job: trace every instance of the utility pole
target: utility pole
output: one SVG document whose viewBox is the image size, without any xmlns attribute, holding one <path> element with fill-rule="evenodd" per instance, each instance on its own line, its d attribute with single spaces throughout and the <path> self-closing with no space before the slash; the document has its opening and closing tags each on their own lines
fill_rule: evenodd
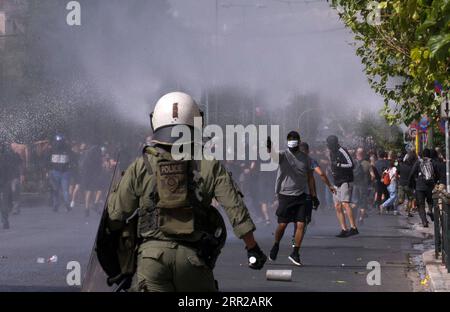
<svg viewBox="0 0 450 312">
<path fill-rule="evenodd" d="M 446 159 L 446 178 L 447 192 L 450 192 L 450 156 L 449 135 L 449 126 L 450 110 L 450 106 L 448 92 L 445 92 L 445 96 L 443 93 L 444 99 L 442 100 L 441 107 L 441 118 L 445 118 L 445 139 Z"/>
<path fill-rule="evenodd" d="M 446 113 L 445 124 L 445 138 L 446 158 L 446 178 L 447 192 L 450 192 L 450 156 L 449 135 L 449 115 L 450 111 L 449 104 L 448 92 L 447 91 L 445 95 L 444 108 L 444 112 Z"/>
</svg>

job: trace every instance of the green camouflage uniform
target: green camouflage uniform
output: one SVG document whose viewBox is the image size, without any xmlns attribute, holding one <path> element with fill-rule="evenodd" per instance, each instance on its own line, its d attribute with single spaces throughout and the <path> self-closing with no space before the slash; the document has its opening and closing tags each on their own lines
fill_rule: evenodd
<svg viewBox="0 0 450 312">
<path fill-rule="evenodd" d="M 143 241 L 138 250 L 136 281 L 135 289 L 139 291 L 215 291 L 216 287 L 212 270 L 198 257 L 195 248 L 189 247 L 189 243 L 194 243 L 200 239 L 200 234 L 196 231 L 175 240 L 157 229 L 141 233 Z M 201 206 L 209 208 L 213 198 L 221 204 L 227 214 L 236 236 L 241 238 L 246 234 L 255 230 L 255 226 L 243 201 L 242 197 L 231 177 L 218 160 L 202 160 L 198 162 L 200 177 L 198 184 L 202 197 Z M 137 208 L 145 208 L 151 205 L 150 195 L 154 189 L 155 175 L 149 175 L 142 157 L 131 164 L 110 197 L 108 205 L 109 223 L 108 227 L 112 230 L 120 229 L 126 219 L 133 215 Z M 157 158 L 154 154 L 145 154 L 152 168 L 156 168 Z"/>
</svg>

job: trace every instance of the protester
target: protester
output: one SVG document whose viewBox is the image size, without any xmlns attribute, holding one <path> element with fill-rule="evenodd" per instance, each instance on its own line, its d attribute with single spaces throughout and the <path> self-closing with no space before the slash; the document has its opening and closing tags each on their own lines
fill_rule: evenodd
<svg viewBox="0 0 450 312">
<path fill-rule="evenodd" d="M 87 149 L 80 159 L 80 166 L 79 170 L 81 182 L 81 188 L 84 192 L 84 206 L 85 216 L 88 217 L 92 209 L 96 210 L 98 209 L 97 205 L 99 197 L 98 193 L 101 193 L 102 185 L 100 184 L 103 173 L 102 151 L 99 145 L 93 145 Z M 92 198 L 94 195 L 94 199 Z"/>
<path fill-rule="evenodd" d="M 434 167 L 435 165 L 436 171 L 436 185 L 446 186 L 446 164 L 444 160 L 440 157 L 439 158 L 439 154 L 437 150 L 433 149 L 430 154 Z"/>
<path fill-rule="evenodd" d="M 329 180 L 325 173 L 323 172 L 318 163 L 315 159 L 310 157 L 311 170 L 319 176 L 325 185 L 327 185 L 328 189 L 331 194 L 336 194 L 336 190 Z M 309 145 L 305 142 L 301 142 L 299 145 L 299 150 L 305 154 L 309 156 L 310 152 Z M 312 222 L 312 212 L 313 211 L 309 210 L 307 216 L 306 225 Z M 294 224 L 294 229 L 292 241 L 292 246 L 295 247 L 295 236 L 297 229 L 296 224 Z M 316 199 L 313 202 L 313 209 L 318 209 L 320 201 Z M 316 182 L 313 174 L 313 178 L 314 192 L 317 194 Z M 306 226 L 305 228 L 306 231 Z"/>
<path fill-rule="evenodd" d="M 308 197 L 311 196 L 317 200 L 314 188 L 314 184 L 310 158 L 304 153 L 299 150 L 300 136 L 296 131 L 290 131 L 287 137 L 287 143 L 288 149 L 279 152 L 272 150 L 270 138 L 268 138 L 267 146 L 273 160 L 279 164 L 275 189 L 278 199 L 279 204 L 276 214 L 278 218 L 278 225 L 275 234 L 275 241 L 270 253 L 269 260 L 276 261 L 280 242 L 289 223 L 296 223 L 295 244 L 292 252 L 288 258 L 294 265 L 300 266 L 302 265 L 299 252 L 304 236 L 304 230 L 309 211 L 312 207 L 308 201 Z"/>
<path fill-rule="evenodd" d="M 358 224 L 362 224 L 367 216 L 368 201 L 369 193 L 369 188 L 371 173 L 372 168 L 369 162 L 365 158 L 365 154 L 364 149 L 361 147 L 356 150 L 356 160 L 355 165 L 353 171 L 354 179 L 353 198 L 352 202 L 359 210 Z"/>
<path fill-rule="evenodd" d="M 413 217 L 412 211 L 414 206 L 414 196 L 413 189 L 409 185 L 409 177 L 411 173 L 412 168 L 417 158 L 414 152 L 410 151 L 404 156 L 403 160 L 398 164 L 397 171 L 399 176 L 398 185 L 398 205 L 404 205 L 406 213 L 408 217 Z"/>
<path fill-rule="evenodd" d="M 416 198 L 419 215 L 421 219 L 423 227 L 428 227 L 428 223 L 427 216 L 428 215 L 431 221 L 434 221 L 434 216 L 432 210 L 433 204 L 432 193 L 435 183 L 437 169 L 431 160 L 431 154 L 430 150 L 426 148 L 422 152 L 420 158 L 416 161 L 411 170 L 409 178 L 409 185 L 415 185 Z M 425 203 L 429 204 L 428 205 L 428 213 L 426 210 Z"/>
<path fill-rule="evenodd" d="M 378 153 L 378 158 L 374 165 L 375 171 L 374 169 L 375 183 L 375 200 L 374 204 L 378 210 L 384 200 L 389 197 L 389 193 L 386 186 L 383 182 L 381 178 L 384 171 L 389 168 L 390 163 L 387 157 L 387 153 L 381 149 Z M 380 210 L 380 215 L 382 212 Z"/>
<path fill-rule="evenodd" d="M 80 190 L 80 157 L 81 159 L 83 153 L 86 146 L 84 143 L 80 143 L 82 144 L 74 144 L 72 148 L 73 161 L 73 165 L 71 171 L 71 181 L 69 191 L 71 198 L 70 207 L 73 208 L 75 207 L 76 199 L 78 194 Z"/>
<path fill-rule="evenodd" d="M 354 165 L 351 157 L 348 151 L 340 145 L 337 136 L 331 134 L 327 139 L 327 145 L 330 152 L 331 169 L 334 183 L 337 192 L 334 196 L 335 206 L 337 217 L 341 227 L 341 232 L 336 236 L 342 238 L 343 238 L 359 234 L 355 221 L 350 203 L 352 195 L 352 190 L 354 178 L 353 173 L 353 169 Z M 343 209 L 345 209 L 350 225 L 350 229 L 347 228 L 345 215 Z"/>
<path fill-rule="evenodd" d="M 311 170 L 312 170 L 320 177 L 323 182 L 328 188 L 328 189 L 331 194 L 335 194 L 336 190 L 334 186 L 332 185 L 324 171 L 323 171 L 319 165 L 319 164 L 315 159 L 310 157 L 311 165 Z M 310 151 L 309 146 L 306 142 L 301 142 L 299 146 L 300 151 L 304 153 L 309 156 L 310 155 Z"/>
<path fill-rule="evenodd" d="M 21 160 L 19 156 L 11 149 L 11 145 L 6 142 L 0 142 L 0 172 L 1 176 L 0 183 L 0 215 L 2 223 L 3 229 L 10 229 L 9 216 L 13 207 L 13 182 L 16 178 L 20 176 L 20 172 Z"/>
<path fill-rule="evenodd" d="M 395 161 L 392 159 L 390 159 L 389 167 L 384 171 L 382 176 L 383 184 L 387 186 L 388 194 L 389 192 L 389 197 L 381 204 L 379 208 L 381 213 L 388 207 L 392 207 L 393 213 L 394 215 L 398 215 L 397 205 L 396 200 L 397 202 L 397 169 L 395 165 Z"/>
<path fill-rule="evenodd" d="M 49 161 L 48 174 L 51 190 L 51 202 L 54 212 L 57 212 L 60 204 L 60 199 L 63 198 L 63 203 L 67 211 L 70 211 L 69 193 L 70 173 L 72 162 L 72 152 L 63 135 L 57 134 L 51 146 Z"/>
<path fill-rule="evenodd" d="M 21 197 L 22 187 L 25 182 L 25 174 L 26 168 L 30 158 L 29 154 L 29 150 L 27 146 L 23 144 L 11 143 L 8 149 L 15 154 L 14 157 L 15 162 L 11 165 L 18 170 L 18 174 L 13 178 L 11 187 L 12 193 L 12 214 L 16 215 L 20 214 L 21 210 Z"/>
<path fill-rule="evenodd" d="M 370 165 L 370 178 L 369 195 L 370 207 L 374 208 L 378 210 L 379 208 L 375 206 L 377 197 L 377 193 L 376 190 L 377 186 L 376 185 L 381 178 L 378 174 L 378 173 L 375 166 L 377 159 L 376 153 L 372 153 L 369 159 Z"/>
</svg>

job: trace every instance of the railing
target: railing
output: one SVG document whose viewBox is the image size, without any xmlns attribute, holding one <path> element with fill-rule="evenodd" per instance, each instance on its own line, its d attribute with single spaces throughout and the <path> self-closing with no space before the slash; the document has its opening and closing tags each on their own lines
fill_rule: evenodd
<svg viewBox="0 0 450 312">
<path fill-rule="evenodd" d="M 433 191 L 434 209 L 434 218 L 435 246 L 435 256 L 437 260 L 441 255 L 443 264 L 446 266 L 448 272 L 450 273 L 450 193 L 447 193 L 443 187 L 438 187 Z"/>
</svg>

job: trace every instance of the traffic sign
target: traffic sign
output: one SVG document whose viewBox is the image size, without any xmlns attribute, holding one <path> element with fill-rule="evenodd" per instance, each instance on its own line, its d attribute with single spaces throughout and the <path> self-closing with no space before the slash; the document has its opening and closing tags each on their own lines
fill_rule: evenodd
<svg viewBox="0 0 450 312">
<path fill-rule="evenodd" d="M 427 129 L 430 123 L 429 118 L 427 116 L 423 116 L 419 123 L 419 125 L 420 129 L 424 132 L 426 132 Z"/>
<path fill-rule="evenodd" d="M 416 137 L 417 133 L 417 128 L 409 128 L 408 131 L 409 136 L 412 140 L 413 139 Z"/>
</svg>

